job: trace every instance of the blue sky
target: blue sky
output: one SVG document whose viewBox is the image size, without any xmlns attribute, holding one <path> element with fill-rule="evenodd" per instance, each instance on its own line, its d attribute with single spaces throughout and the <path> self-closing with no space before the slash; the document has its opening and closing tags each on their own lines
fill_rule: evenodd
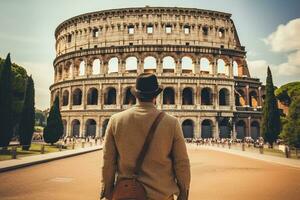
<svg viewBox="0 0 300 200">
<path fill-rule="evenodd" d="M 80 0 L 1 0 L 0 5 L 0 57 L 5 57 L 9 51 L 14 62 L 23 65 L 35 80 L 37 97 L 36 102 L 37 107 L 43 109 L 49 107 L 49 87 L 53 81 L 53 68 L 52 63 L 55 57 L 55 45 L 54 30 L 61 22 L 71 17 L 88 12 L 113 8 L 149 6 L 166 6 L 189 7 L 204 9 L 216 10 L 231 13 L 239 34 L 240 40 L 248 52 L 247 57 L 248 63 L 252 76 L 260 78 L 264 82 L 265 80 L 266 68 L 269 64 L 273 72 L 274 80 L 275 84 L 279 86 L 285 83 L 292 81 L 299 80 L 300 70 L 300 40 L 296 36 L 300 36 L 300 1 L 294 0 L 193 0 L 158 0 L 128 1 Z"/>
</svg>

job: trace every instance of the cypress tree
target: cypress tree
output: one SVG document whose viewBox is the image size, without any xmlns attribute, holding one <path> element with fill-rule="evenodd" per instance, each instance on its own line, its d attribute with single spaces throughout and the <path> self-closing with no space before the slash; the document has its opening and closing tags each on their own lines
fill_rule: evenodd
<svg viewBox="0 0 300 200">
<path fill-rule="evenodd" d="M 8 54 L 1 68 L 0 83 L 0 147 L 4 147 L 8 146 L 11 139 L 13 135 L 13 125 L 12 120 L 13 122 L 12 109 L 12 87 L 11 74 L 12 76 L 11 67 L 11 63 L 10 54 Z"/>
<path fill-rule="evenodd" d="M 287 117 L 287 121 L 283 128 L 283 130 L 280 136 L 283 138 L 288 145 L 298 148 L 300 148 L 300 97 L 295 97 L 297 98 L 294 98 L 289 108 L 289 113 Z"/>
<path fill-rule="evenodd" d="M 34 83 L 32 77 L 30 76 L 27 81 L 25 95 L 24 102 L 21 119 L 19 128 L 20 140 L 20 144 L 22 145 L 22 149 L 25 150 L 29 150 L 31 144 L 32 138 L 34 132 L 35 118 L 35 100 Z"/>
<path fill-rule="evenodd" d="M 51 108 L 50 111 L 49 116 L 47 119 L 47 124 L 44 130 L 43 136 L 46 143 L 51 143 L 52 145 L 59 140 L 59 138 L 63 135 L 64 129 L 62 120 L 59 108 L 59 99 L 60 98 L 56 97 L 54 103 Z"/>
<path fill-rule="evenodd" d="M 265 93 L 266 91 L 265 100 L 263 106 L 262 130 L 262 136 L 264 137 L 265 141 L 269 143 L 270 147 L 273 148 L 273 144 L 276 140 L 281 130 L 280 114 L 277 103 L 277 100 L 274 94 L 274 88 L 271 71 L 269 67 L 268 66 L 266 84 L 266 88 Z"/>
</svg>

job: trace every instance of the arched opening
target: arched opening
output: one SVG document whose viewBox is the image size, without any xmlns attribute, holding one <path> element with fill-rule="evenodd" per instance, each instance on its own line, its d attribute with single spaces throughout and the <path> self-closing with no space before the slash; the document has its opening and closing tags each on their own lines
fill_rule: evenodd
<svg viewBox="0 0 300 200">
<path fill-rule="evenodd" d="M 212 72 L 212 71 L 209 60 L 206 58 L 204 57 L 200 59 L 200 71 L 203 73 L 211 74 Z"/>
<path fill-rule="evenodd" d="M 243 90 L 239 89 L 235 91 L 235 105 L 238 106 L 245 106 L 246 104 L 245 98 L 245 94 Z"/>
<path fill-rule="evenodd" d="M 125 92 L 125 94 L 123 102 L 124 105 L 131 105 L 136 104 L 136 97 L 132 94 L 130 90 L 131 88 L 132 87 L 128 87 Z"/>
<path fill-rule="evenodd" d="M 201 105 L 213 105 L 213 102 L 212 89 L 207 87 L 205 89 L 204 87 L 201 91 Z"/>
<path fill-rule="evenodd" d="M 114 57 L 110 59 L 108 63 L 108 73 L 113 73 L 118 72 L 118 69 L 119 61 L 117 57 Z"/>
<path fill-rule="evenodd" d="M 67 131 L 66 133 L 67 129 L 67 121 L 66 120 L 62 120 L 63 124 L 63 134 L 62 138 L 66 137 L 67 135 Z"/>
<path fill-rule="evenodd" d="M 212 123 L 212 121 L 207 119 L 206 119 L 202 121 L 201 126 L 201 137 L 204 138 L 213 138 Z"/>
<path fill-rule="evenodd" d="M 193 89 L 191 88 L 184 88 L 183 92 L 182 93 L 182 105 L 192 105 L 194 104 L 193 99 Z"/>
<path fill-rule="evenodd" d="M 86 121 L 86 125 L 85 129 L 86 127 L 86 132 L 85 136 L 88 137 L 89 137 L 89 136 L 94 138 L 96 135 L 96 121 L 93 119 L 89 119 Z"/>
<path fill-rule="evenodd" d="M 163 58 L 163 72 L 174 72 L 175 70 L 175 66 L 176 66 L 174 58 L 170 56 L 167 56 Z"/>
<path fill-rule="evenodd" d="M 73 105 L 81 105 L 82 103 L 82 91 L 78 88 L 74 90 L 73 93 Z"/>
<path fill-rule="evenodd" d="M 76 119 L 72 121 L 72 136 L 75 137 L 79 137 L 80 135 L 80 121 Z"/>
<path fill-rule="evenodd" d="M 112 87 L 111 87 L 107 89 L 105 95 L 105 99 L 104 104 L 109 105 L 115 105 L 116 103 L 116 89 Z"/>
<path fill-rule="evenodd" d="M 258 122 L 257 121 L 253 121 L 251 124 L 251 138 L 255 140 L 257 140 L 260 136 L 260 126 Z"/>
<path fill-rule="evenodd" d="M 66 89 L 63 93 L 63 102 L 62 106 L 67 106 L 69 103 L 69 91 L 67 90 Z"/>
<path fill-rule="evenodd" d="M 258 95 L 257 95 L 256 91 L 251 91 L 249 94 L 249 106 L 252 107 L 256 108 L 258 106 L 258 102 L 257 99 Z"/>
<path fill-rule="evenodd" d="M 126 62 L 125 67 L 126 71 L 131 72 L 137 72 L 138 59 L 136 57 L 132 56 L 130 58 L 129 56 L 126 60 Z"/>
<path fill-rule="evenodd" d="M 173 88 L 171 87 L 166 87 L 163 91 L 163 104 L 168 105 L 174 105 L 175 103 L 175 93 Z"/>
<path fill-rule="evenodd" d="M 229 93 L 228 89 L 224 88 L 222 88 L 219 92 L 219 105 L 223 106 L 228 105 L 229 105 Z"/>
<path fill-rule="evenodd" d="M 87 105 L 97 105 L 98 103 L 98 90 L 95 88 L 91 88 L 88 90 L 87 99 Z"/>
<path fill-rule="evenodd" d="M 238 76 L 238 65 L 236 61 L 233 61 L 233 74 L 234 76 Z"/>
<path fill-rule="evenodd" d="M 194 65 L 193 61 L 190 57 L 186 56 L 184 56 L 181 60 L 182 72 L 185 73 L 193 73 L 194 69 Z"/>
<path fill-rule="evenodd" d="M 186 120 L 184 120 L 182 124 L 182 129 L 184 137 L 185 138 L 193 138 L 194 136 L 194 124 L 192 120 L 188 119 Z"/>
<path fill-rule="evenodd" d="M 86 66 L 85 61 L 81 61 L 79 67 L 79 76 L 81 76 L 85 75 L 85 70 Z"/>
<path fill-rule="evenodd" d="M 156 71 L 157 66 L 157 62 L 155 58 L 151 56 L 149 56 L 145 58 L 144 61 L 144 72 L 146 72 L 155 73 Z"/>
<path fill-rule="evenodd" d="M 237 139 L 244 139 L 246 135 L 246 125 L 244 121 L 243 120 L 239 120 L 236 124 L 236 129 Z"/>
<path fill-rule="evenodd" d="M 220 133 L 219 137 L 222 138 L 230 138 L 231 136 L 230 130 L 228 122 L 228 118 L 223 118 L 219 123 L 219 129 Z"/>
<path fill-rule="evenodd" d="M 95 75 L 100 74 L 100 66 L 101 68 L 100 63 L 100 59 L 95 59 L 93 62 L 92 70 L 92 74 Z"/>
<path fill-rule="evenodd" d="M 218 74 L 228 74 L 228 71 L 225 63 L 223 59 L 218 59 L 217 62 L 217 70 Z"/>
<path fill-rule="evenodd" d="M 102 124 L 102 137 L 104 137 L 106 132 L 107 127 L 109 120 L 110 119 L 105 119 Z"/>
</svg>

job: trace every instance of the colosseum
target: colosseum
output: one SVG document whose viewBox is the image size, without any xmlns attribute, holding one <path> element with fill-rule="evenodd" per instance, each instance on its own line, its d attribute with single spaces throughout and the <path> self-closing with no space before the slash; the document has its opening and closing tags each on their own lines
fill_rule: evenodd
<svg viewBox="0 0 300 200">
<path fill-rule="evenodd" d="M 137 75 L 143 72 L 152 72 L 157 75 L 160 83 L 164 86 L 164 90 L 159 96 L 156 103 L 157 108 L 177 117 L 181 124 L 185 138 L 233 138 L 242 139 L 246 137 L 255 139 L 260 136 L 261 107 L 264 95 L 263 86 L 259 79 L 250 77 L 246 59 L 245 47 L 241 45 L 236 28 L 230 14 L 222 12 L 190 8 L 166 7 L 147 7 L 105 10 L 79 15 L 62 22 L 55 30 L 56 46 L 56 57 L 53 64 L 55 72 L 54 83 L 50 88 L 51 92 L 51 104 L 57 95 L 60 100 L 60 105 L 66 136 L 87 137 L 85 136 L 104 137 L 106 126 L 111 115 L 128 108 L 136 103 L 136 99 L 130 92 L 130 88 L 134 86 Z"/>
</svg>

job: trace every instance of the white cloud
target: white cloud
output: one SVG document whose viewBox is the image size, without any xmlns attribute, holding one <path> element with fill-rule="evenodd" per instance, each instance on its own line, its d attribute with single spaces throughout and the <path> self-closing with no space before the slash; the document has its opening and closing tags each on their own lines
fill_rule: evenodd
<svg viewBox="0 0 300 200">
<path fill-rule="evenodd" d="M 263 79 L 263 80 L 265 79 L 265 75 L 267 71 L 268 63 L 266 60 L 256 60 L 252 61 L 247 61 L 249 70 L 250 72 L 251 77 Z"/>
<path fill-rule="evenodd" d="M 298 18 L 290 21 L 285 25 L 282 24 L 278 26 L 276 31 L 272 33 L 266 38 L 265 37 L 264 41 L 266 44 L 271 46 L 271 50 L 275 52 L 288 52 L 296 50 L 300 50 L 300 41 L 299 37 L 300 33 L 300 18 Z"/>
</svg>

